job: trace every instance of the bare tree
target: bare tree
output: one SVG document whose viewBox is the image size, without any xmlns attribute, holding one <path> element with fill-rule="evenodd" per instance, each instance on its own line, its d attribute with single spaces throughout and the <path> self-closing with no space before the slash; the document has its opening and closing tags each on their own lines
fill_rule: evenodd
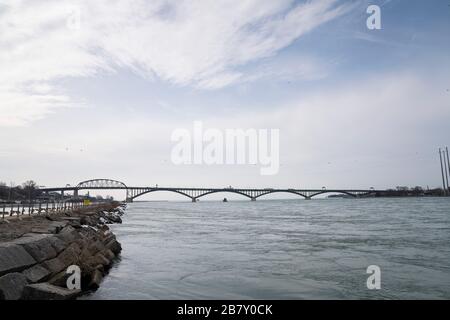
<svg viewBox="0 0 450 320">
<path fill-rule="evenodd" d="M 38 190 L 37 184 L 36 182 L 32 180 L 28 180 L 22 184 L 22 188 L 24 197 L 26 197 L 30 200 L 31 200 L 35 197 L 36 193 L 37 188 Z"/>
</svg>

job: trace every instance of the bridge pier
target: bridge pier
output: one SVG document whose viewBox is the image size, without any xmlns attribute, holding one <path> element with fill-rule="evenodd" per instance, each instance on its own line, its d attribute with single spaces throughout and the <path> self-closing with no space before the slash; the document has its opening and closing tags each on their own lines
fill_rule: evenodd
<svg viewBox="0 0 450 320">
<path fill-rule="evenodd" d="M 252 196 L 251 201 L 256 201 L 256 199 L 257 198 L 253 197 Z"/>
<path fill-rule="evenodd" d="M 133 203 L 133 198 L 127 198 L 126 201 L 128 203 Z"/>
<path fill-rule="evenodd" d="M 197 199 L 195 198 L 191 198 L 193 203 L 196 203 L 197 201 Z"/>
<path fill-rule="evenodd" d="M 309 197 L 306 197 L 305 200 L 311 200 L 313 198 Z"/>
</svg>

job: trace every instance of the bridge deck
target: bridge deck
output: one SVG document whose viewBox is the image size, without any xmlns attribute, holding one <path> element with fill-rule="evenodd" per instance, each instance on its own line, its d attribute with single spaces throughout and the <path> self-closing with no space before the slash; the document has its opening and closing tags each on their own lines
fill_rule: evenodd
<svg viewBox="0 0 450 320">
<path fill-rule="evenodd" d="M 283 188 L 234 188 L 230 187 L 224 188 L 200 188 L 178 187 L 162 187 L 158 186 L 150 187 L 131 187 L 119 182 L 116 183 L 112 180 L 107 180 L 103 179 L 98 181 L 107 181 L 104 185 L 95 180 L 90 180 L 82 183 L 74 187 L 69 186 L 57 188 L 43 188 L 42 191 L 47 192 L 59 192 L 63 193 L 67 191 L 73 191 L 74 195 L 78 195 L 78 190 L 126 190 L 126 197 L 127 201 L 132 201 L 136 198 L 151 192 L 164 191 L 174 192 L 190 198 L 194 203 L 201 197 L 214 193 L 225 192 L 239 194 L 249 198 L 253 201 L 262 196 L 274 193 L 291 193 L 302 197 L 306 199 L 310 199 L 315 196 L 327 193 L 336 193 L 345 194 L 349 196 L 356 197 L 374 195 L 382 192 L 381 190 L 367 189 L 305 189 Z"/>
</svg>

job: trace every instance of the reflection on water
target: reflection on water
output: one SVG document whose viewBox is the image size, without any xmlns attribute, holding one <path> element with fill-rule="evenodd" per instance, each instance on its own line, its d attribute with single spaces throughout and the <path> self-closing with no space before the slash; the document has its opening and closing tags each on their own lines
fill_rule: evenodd
<svg viewBox="0 0 450 320">
<path fill-rule="evenodd" d="M 302 200 L 284 200 L 220 202 L 148 202 L 129 204 L 123 224 L 111 226 L 123 248 L 121 259 L 111 270 L 99 290 L 87 298 L 94 299 L 303 299 L 420 298 L 450 298 L 450 198 L 398 198 L 394 199 L 330 199 L 306 201 Z M 381 269 L 381 291 L 368 290 L 366 268 L 370 265 L 378 265 Z"/>
</svg>

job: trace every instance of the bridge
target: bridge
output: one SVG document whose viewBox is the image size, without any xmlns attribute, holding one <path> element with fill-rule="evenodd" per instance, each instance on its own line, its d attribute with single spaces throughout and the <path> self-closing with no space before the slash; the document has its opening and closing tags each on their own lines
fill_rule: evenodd
<svg viewBox="0 0 450 320">
<path fill-rule="evenodd" d="M 372 188 L 368 189 L 328 189 L 324 188 L 320 189 L 286 189 L 266 188 L 262 189 L 254 188 L 210 188 L 160 187 L 156 186 L 152 187 L 136 187 L 128 186 L 124 183 L 120 181 L 108 179 L 94 179 L 81 182 L 75 186 L 71 186 L 50 188 L 40 188 L 44 193 L 55 192 L 60 192 L 63 197 L 65 192 L 73 192 L 74 197 L 78 197 L 79 190 L 126 190 L 126 201 L 131 203 L 135 199 L 141 196 L 152 192 L 165 191 L 177 193 L 189 198 L 193 202 L 197 202 L 199 198 L 216 193 L 232 193 L 241 195 L 248 198 L 252 201 L 269 194 L 280 193 L 285 193 L 297 195 L 307 200 L 320 195 L 332 193 L 347 195 L 354 198 L 373 196 L 379 196 L 384 190 L 376 190 Z"/>
</svg>

